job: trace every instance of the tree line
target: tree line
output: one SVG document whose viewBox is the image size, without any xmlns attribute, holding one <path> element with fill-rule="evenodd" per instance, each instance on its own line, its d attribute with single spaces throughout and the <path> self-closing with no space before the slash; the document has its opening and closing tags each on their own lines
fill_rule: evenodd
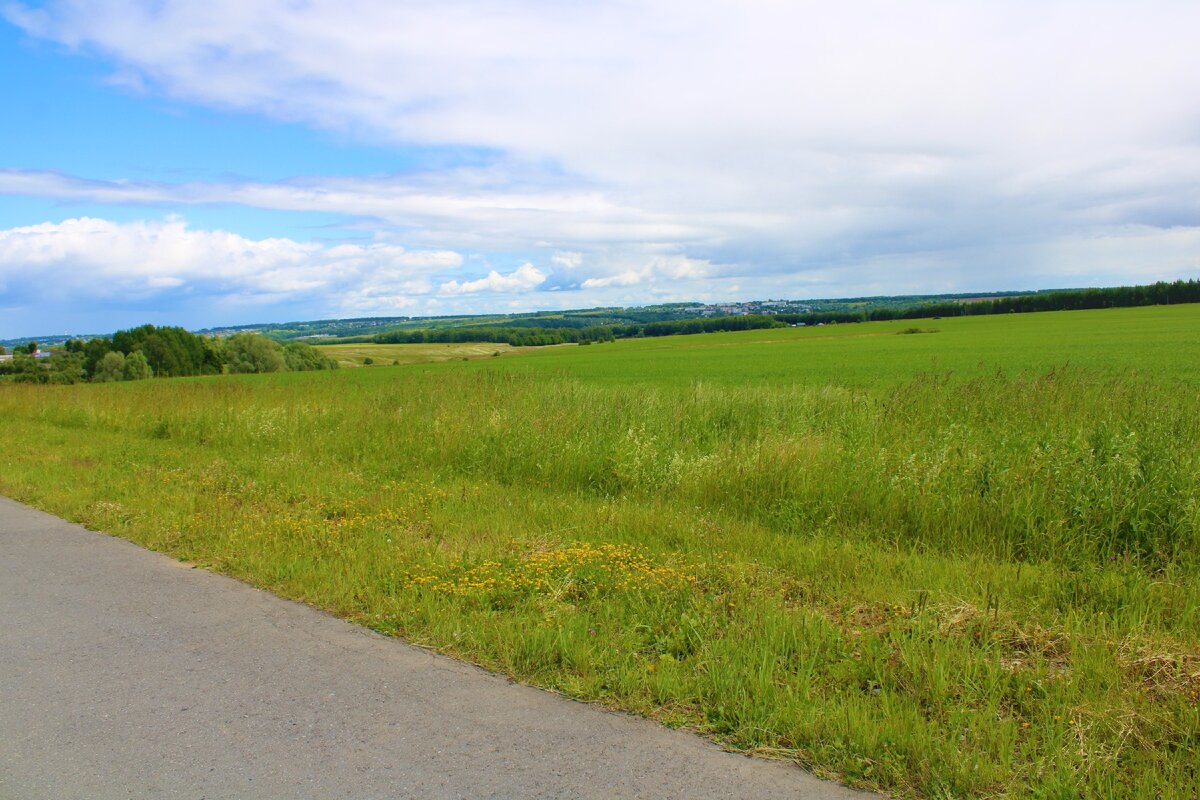
<svg viewBox="0 0 1200 800">
<path fill-rule="evenodd" d="M 794 324 L 805 324 L 947 317 L 1071 310 L 1079 310 L 1191 303 L 1200 302 L 1200 282 L 1193 279 L 1133 286 L 1052 291 L 1034 294 L 1000 297 L 967 302 L 951 301 L 923 303 L 907 307 L 881 307 L 852 311 L 817 312 L 805 314 L 779 314 L 775 319 Z"/>
<path fill-rule="evenodd" d="M 85 341 L 73 338 L 45 359 L 34 359 L 38 344 L 33 343 L 14 349 L 14 358 L 0 364 L 0 380 L 37 383 L 75 383 L 85 381 L 102 382 L 229 373 L 258 373 L 334 369 L 338 364 L 309 345 L 296 341 L 282 343 L 256 333 L 241 333 L 225 338 L 196 335 L 180 327 L 145 325 Z"/>
<path fill-rule="evenodd" d="M 514 346 L 540 346 L 562 344 L 587 344 L 610 341 L 620 338 L 650 337 L 710 332 L 745 330 L 785 326 L 778 318 L 762 315 L 743 315 L 675 320 L 663 320 L 645 323 L 614 324 L 583 327 L 498 327 L 484 326 L 390 331 L 369 337 L 360 337 L 340 340 L 345 343 L 411 344 L 432 343 L 470 343 L 475 342 L 504 343 Z"/>
<path fill-rule="evenodd" d="M 1069 310 L 1080 310 L 1157 305 L 1168 305 L 1200 302 L 1200 280 L 1180 280 L 1172 282 L 1158 282 L 1148 285 L 1056 291 L 1022 296 L 1013 296 L 968 302 L 927 304 L 903 310 L 903 315 L 897 318 L 926 318 L 934 316 L 963 316 Z"/>
<path fill-rule="evenodd" d="M 708 317 L 577 327 L 573 321 L 555 320 L 533 326 L 481 326 L 390 331 L 371 336 L 340 340 L 349 343 L 455 343 L 478 342 L 505 343 L 515 346 L 538 346 L 570 343 L 587 344 L 618 339 L 760 329 L 793 325 L 807 325 L 1048 311 L 1096 309 L 1200 302 L 1200 280 L 1181 280 L 1136 286 L 1053 291 L 1027 295 L 999 297 L 974 301 L 941 301 L 902 307 L 885 306 L 852 310 Z"/>
<path fill-rule="evenodd" d="M 879 307 L 855 310 L 707 317 L 581 326 L 548 318 L 535 325 L 517 326 L 484 325 L 392 331 L 340 340 L 347 343 L 503 343 L 515 346 L 538 346 L 606 342 L 621 338 L 653 337 L 819 324 L 1160 305 L 1200 302 L 1200 281 L 1192 279 L 1135 286 L 1055 291 L 977 300 L 922 303 L 907 307 Z M 14 358 L 0 363 L 0 380 L 46 383 L 102 382 L 176 376 L 334 369 L 338 363 L 307 344 L 294 340 L 282 342 L 256 333 L 243 332 L 226 337 L 202 336 L 178 327 L 142 326 L 87 340 L 73 339 L 45 359 L 34 359 L 39 347 L 35 341 L 14 348 Z"/>
</svg>

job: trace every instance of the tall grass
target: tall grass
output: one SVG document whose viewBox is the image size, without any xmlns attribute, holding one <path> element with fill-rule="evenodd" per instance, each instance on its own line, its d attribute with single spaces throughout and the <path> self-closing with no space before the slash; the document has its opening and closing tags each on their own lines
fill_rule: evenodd
<svg viewBox="0 0 1200 800">
<path fill-rule="evenodd" d="M 1193 796 L 1199 782 L 1200 698 L 1200 397 L 1193 382 L 1065 368 L 1033 374 L 956 377 L 934 371 L 884 385 L 589 382 L 554 370 L 514 370 L 500 363 L 469 369 L 458 365 L 68 387 L 4 387 L 0 394 L 1 492 L 544 686 L 699 730 L 738 749 L 787 758 L 850 782 L 912 796 Z"/>
<path fill-rule="evenodd" d="M 1075 567 L 1121 557 L 1154 569 L 1194 565 L 1200 549 L 1196 496 L 1200 481 L 1200 405 L 1193 387 L 1126 378 L 1097 381 L 1078 371 L 1060 370 L 1030 380 L 986 377 L 960 382 L 929 374 L 885 390 L 835 387 L 639 387 L 636 391 L 526 374 L 433 372 L 406 374 L 400 379 L 261 384 L 225 381 L 77 391 L 46 406 L 44 394 L 20 399 L 9 389 L 9 404 L 43 408 L 24 414 L 53 426 L 169 440 L 229 454 L 279 452 L 302 460 L 317 472 L 361 466 L 377 478 L 401 479 L 415 469 L 443 480 L 478 479 L 518 489 L 534 486 L 591 498 L 664 498 L 697 509 L 728 513 L 798 537 L 836 528 L 840 534 L 954 554 L 1063 563 Z"/>
</svg>

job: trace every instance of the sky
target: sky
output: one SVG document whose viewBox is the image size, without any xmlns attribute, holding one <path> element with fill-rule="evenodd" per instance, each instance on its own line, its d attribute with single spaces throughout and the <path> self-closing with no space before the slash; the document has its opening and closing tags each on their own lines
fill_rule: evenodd
<svg viewBox="0 0 1200 800">
<path fill-rule="evenodd" d="M 1115 285 L 1200 276 L 1200 2 L 1141 2 L 886 2 L 535 0 L 409 2 L 405 0 L 65 0 L 0 2 L 0 338 L 109 331 L 146 322 L 202 327 L 321 318 L 472 313 L 695 301 L 958 292 Z"/>
</svg>

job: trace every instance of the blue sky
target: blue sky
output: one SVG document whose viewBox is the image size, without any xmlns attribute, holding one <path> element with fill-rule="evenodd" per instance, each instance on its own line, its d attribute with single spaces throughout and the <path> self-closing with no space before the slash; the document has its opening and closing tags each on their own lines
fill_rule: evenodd
<svg viewBox="0 0 1200 800">
<path fill-rule="evenodd" d="M 1200 59 L 1190 35 L 1200 28 L 1200 6 L 1186 2 L 1088 3 L 861 2 L 825 4 L 544 3 L 233 0 L 63 0 L 0 4 L 0 337 L 111 330 L 147 321 L 192 327 L 320 317 L 477 312 L 697 300 L 964 291 L 1132 283 L 1200 275 L 1200 107 Z"/>
</svg>

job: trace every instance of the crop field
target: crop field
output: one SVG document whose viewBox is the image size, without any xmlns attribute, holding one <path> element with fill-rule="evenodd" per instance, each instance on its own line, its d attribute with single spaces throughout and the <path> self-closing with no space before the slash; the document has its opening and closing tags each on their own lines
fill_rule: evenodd
<svg viewBox="0 0 1200 800">
<path fill-rule="evenodd" d="M 1195 797 L 1200 777 L 1200 305 L 758 330 L 539 349 L 505 357 L 365 369 L 61 386 L 0 385 L 0 493 L 539 686 L 697 731 L 733 749 L 797 762 L 821 774 L 902 797 Z"/>
<path fill-rule="evenodd" d="M 514 348 L 507 344 L 465 343 L 461 344 L 396 344 L 392 345 L 370 344 L 342 344 L 320 345 L 316 348 L 325 355 L 338 361 L 340 367 L 400 365 L 495 357 L 500 355 L 521 352 L 522 348 Z M 369 358 L 372 363 L 364 363 Z"/>
<path fill-rule="evenodd" d="M 577 352 L 570 348 L 529 349 L 531 369 L 552 370 L 591 382 L 672 384 L 706 382 L 747 386 L 766 383 L 779 386 L 828 383 L 846 386 L 881 386 L 932 374 L 959 379 L 997 374 L 1031 377 L 1061 368 L 1083 369 L 1091 376 L 1141 374 L 1152 378 L 1200 380 L 1200 313 L 1194 305 L 1178 306 L 897 321 L 639 339 L 588 347 Z"/>
</svg>

